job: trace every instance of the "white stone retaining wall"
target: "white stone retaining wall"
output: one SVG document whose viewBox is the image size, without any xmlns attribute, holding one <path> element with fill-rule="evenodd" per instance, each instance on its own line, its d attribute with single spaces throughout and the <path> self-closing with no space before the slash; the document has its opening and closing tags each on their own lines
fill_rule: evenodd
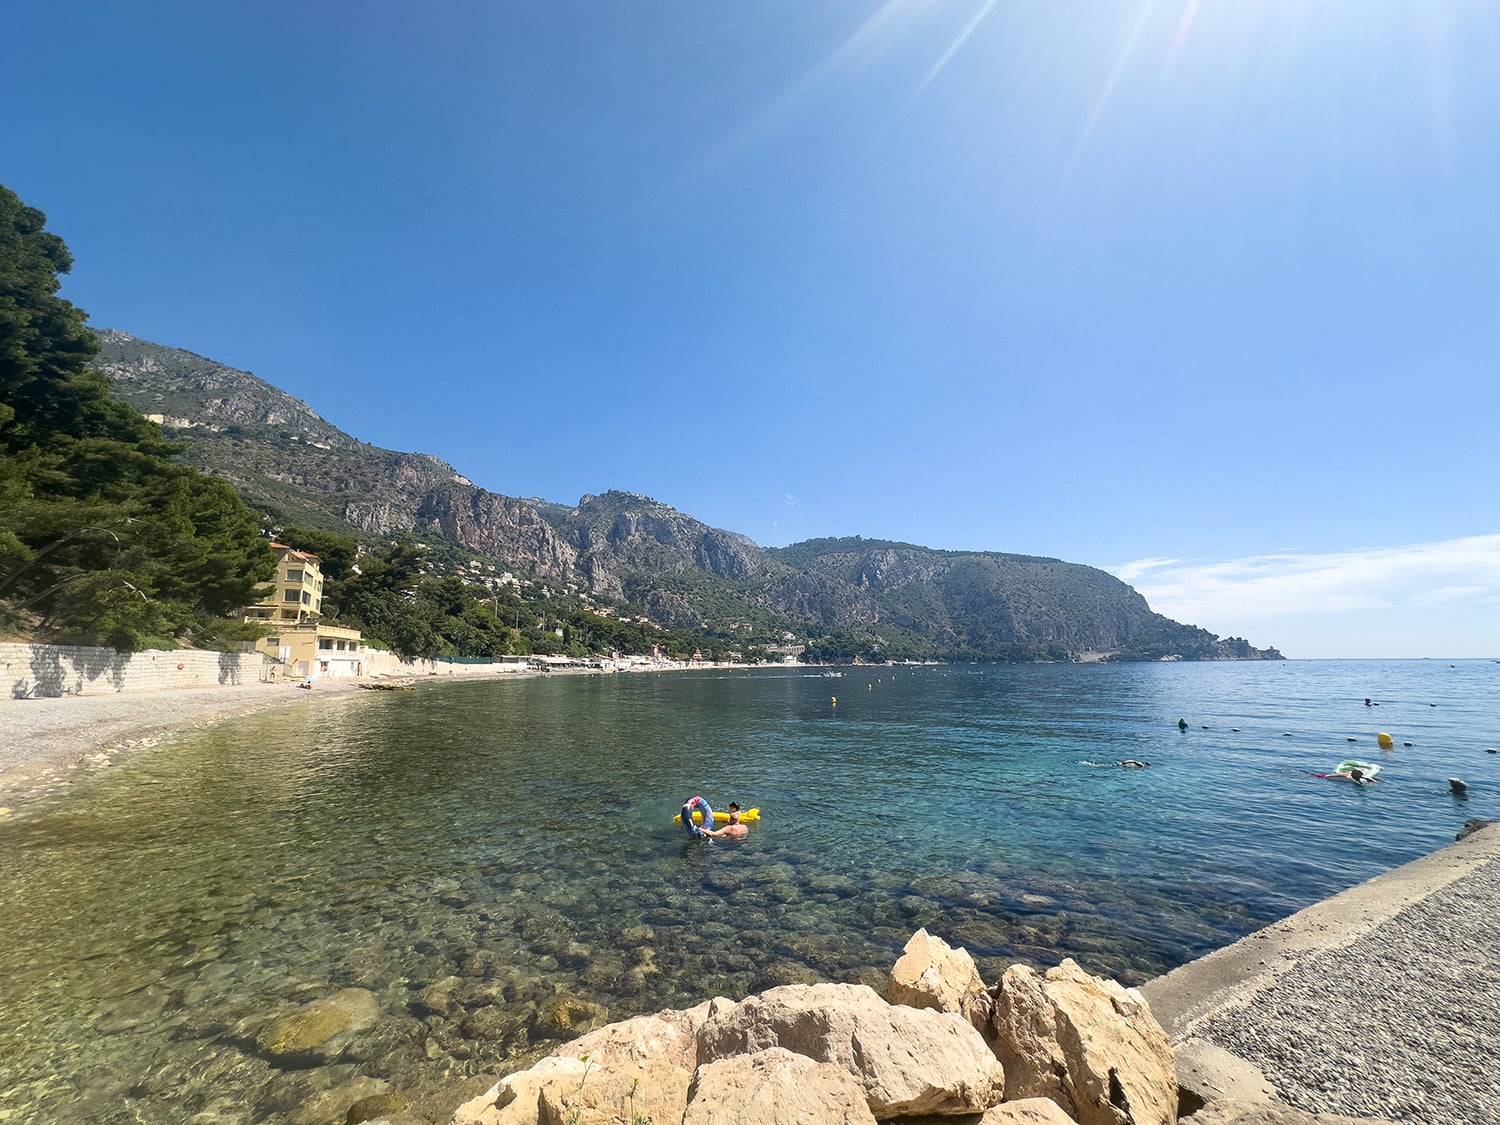
<svg viewBox="0 0 1500 1125">
<path fill-rule="evenodd" d="M 248 683 L 276 678 L 274 664 L 259 653 L 225 653 L 197 650 L 151 651 L 124 654 L 108 648 L 0 643 L 0 699 L 127 693 Z"/>
</svg>

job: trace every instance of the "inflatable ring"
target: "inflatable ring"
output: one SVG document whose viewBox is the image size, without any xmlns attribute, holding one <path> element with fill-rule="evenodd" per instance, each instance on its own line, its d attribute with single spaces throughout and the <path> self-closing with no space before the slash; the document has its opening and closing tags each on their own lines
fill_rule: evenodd
<svg viewBox="0 0 1500 1125">
<path fill-rule="evenodd" d="M 695 812 L 701 817 L 704 826 L 712 826 L 714 822 L 714 814 L 709 804 L 700 796 L 694 796 L 685 803 L 680 814 L 682 826 L 687 834 L 692 837 L 699 837 L 705 835 L 704 829 L 695 824 Z"/>
</svg>

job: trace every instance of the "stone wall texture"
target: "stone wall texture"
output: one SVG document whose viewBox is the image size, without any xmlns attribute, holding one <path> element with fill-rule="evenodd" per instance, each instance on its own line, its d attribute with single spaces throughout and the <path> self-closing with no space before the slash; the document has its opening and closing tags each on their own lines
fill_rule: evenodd
<svg viewBox="0 0 1500 1125">
<path fill-rule="evenodd" d="M 226 653 L 196 650 L 152 651 L 124 654 L 108 648 L 0 643 L 0 698 L 26 698 L 129 693 L 249 683 L 274 678 L 274 668 L 260 653 Z"/>
</svg>

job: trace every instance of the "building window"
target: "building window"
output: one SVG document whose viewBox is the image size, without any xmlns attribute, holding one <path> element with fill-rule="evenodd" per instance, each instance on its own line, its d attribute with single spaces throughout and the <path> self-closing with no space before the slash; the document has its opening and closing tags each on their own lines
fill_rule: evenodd
<svg viewBox="0 0 1500 1125">
<path fill-rule="evenodd" d="M 303 591 L 301 595 L 301 601 L 303 605 L 311 605 L 311 595 L 307 592 Z"/>
<path fill-rule="evenodd" d="M 333 648 L 333 642 L 331 639 L 324 638 L 319 639 L 318 646 L 320 650 L 328 650 Z"/>
<path fill-rule="evenodd" d="M 270 637 L 265 638 L 265 644 L 269 647 L 280 647 L 280 636 Z"/>
<path fill-rule="evenodd" d="M 295 590 L 287 590 L 283 592 L 283 601 L 294 603 L 300 600 L 299 592 Z"/>
<path fill-rule="evenodd" d="M 289 582 L 299 583 L 303 581 L 304 577 L 304 572 L 300 569 L 288 569 L 285 579 Z"/>
</svg>

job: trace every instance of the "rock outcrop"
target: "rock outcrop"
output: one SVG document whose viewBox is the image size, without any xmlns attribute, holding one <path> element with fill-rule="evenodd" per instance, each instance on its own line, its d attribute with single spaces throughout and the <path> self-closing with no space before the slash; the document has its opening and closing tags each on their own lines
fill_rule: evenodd
<svg viewBox="0 0 1500 1125">
<path fill-rule="evenodd" d="M 616 1125 L 649 1120 L 654 1125 L 702 1125 L 731 1119 L 742 1125 L 861 1125 L 892 1120 L 908 1125 L 1086 1125 L 1107 1120 L 1115 1125 L 1175 1125 L 1177 1092 L 1165 1036 L 1136 992 L 1085 974 L 1069 961 L 1044 978 L 1006 973 L 1013 987 L 986 990 L 968 953 L 919 930 L 893 972 L 890 992 L 912 1003 L 891 1003 L 866 985 L 826 984 L 780 986 L 737 1002 L 721 997 L 690 1010 L 660 1012 L 599 1028 L 527 1070 L 507 1076 L 457 1111 L 452 1125 Z M 1026 1052 L 1010 1047 L 1008 1063 L 973 1022 L 983 1015 L 991 1034 L 1032 1044 Z"/>
<path fill-rule="evenodd" d="M 924 928 L 917 931 L 908 942 L 901 957 L 893 967 L 887 989 L 887 998 L 891 1003 L 917 1008 L 927 1008 L 961 1015 L 987 1037 L 992 1035 L 993 1002 L 971 955 L 964 949 L 951 947 L 939 938 L 931 936 Z"/>
</svg>

